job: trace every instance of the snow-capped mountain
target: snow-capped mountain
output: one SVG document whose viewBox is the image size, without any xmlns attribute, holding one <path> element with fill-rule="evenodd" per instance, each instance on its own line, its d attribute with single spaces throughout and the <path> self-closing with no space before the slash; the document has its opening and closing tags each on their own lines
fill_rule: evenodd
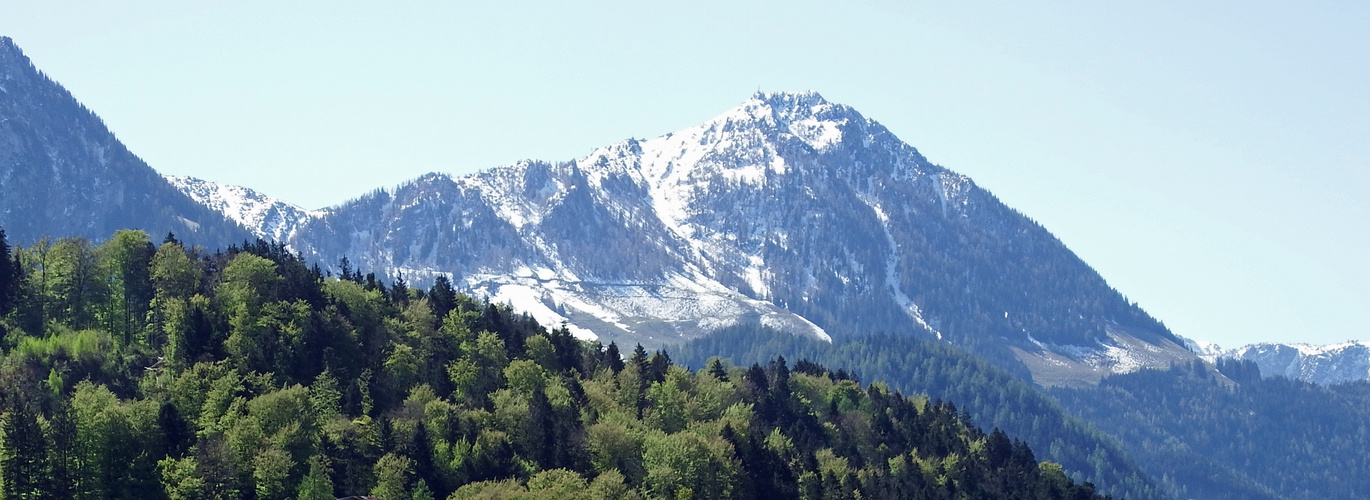
<svg viewBox="0 0 1370 500">
<path fill-rule="evenodd" d="M 324 211 L 311 211 L 285 201 L 270 197 L 246 187 L 219 184 L 187 176 L 163 175 L 165 179 L 178 189 L 196 201 L 222 214 L 249 229 L 258 237 L 268 240 L 287 241 L 295 229 L 312 219 L 321 215 Z"/>
<path fill-rule="evenodd" d="M 9 37 L 0 37 L 0 194 L 0 222 L 10 241 L 27 245 L 44 236 L 81 236 L 91 239 L 107 238 L 119 229 L 143 229 L 158 240 L 170 230 L 189 243 L 218 246 L 249 236 L 247 231 L 218 212 L 189 199 L 123 145 L 96 115 L 87 109 L 64 88 L 40 72 Z"/>
<path fill-rule="evenodd" d="M 1194 358 L 1166 329 L 1120 295 L 1043 228 L 1003 204 L 965 177 L 933 164 L 878 123 L 849 108 L 806 93 L 759 93 L 735 108 L 697 126 L 652 139 L 623 141 L 564 164 L 530 160 L 461 177 L 429 174 L 391 190 L 377 192 L 320 213 L 291 219 L 278 217 L 254 229 L 261 235 L 288 235 L 288 244 L 323 263 L 335 263 L 345 256 L 360 267 L 403 276 L 413 284 L 446 273 L 467 290 L 516 306 L 551 324 L 565 322 L 581 336 L 659 347 L 740 322 L 755 322 L 824 338 L 879 331 L 926 335 L 948 341 L 1046 384 L 1096 380 L 1106 374 Z M 223 207 L 259 206 L 235 201 Z M 256 218 L 228 215 L 250 224 Z"/>
<path fill-rule="evenodd" d="M 1248 360 L 1256 363 L 1264 377 L 1278 376 L 1325 385 L 1348 382 L 1370 380 L 1370 343 L 1358 341 L 1349 341 L 1341 343 L 1326 345 L 1263 343 L 1248 345 L 1233 349 L 1224 349 L 1208 342 L 1206 349 L 1197 343 L 1190 348 L 1204 359 L 1213 362 L 1220 358 Z"/>
<path fill-rule="evenodd" d="M 1193 356 L 1163 326 L 1127 301 L 1045 229 L 1003 204 L 966 177 L 933 164 L 878 123 L 814 93 L 762 93 L 697 126 L 652 139 L 622 141 L 570 162 L 525 161 L 463 177 L 432 174 L 324 211 L 310 211 L 245 189 L 180 178 L 164 179 L 120 144 L 95 115 L 37 70 L 8 38 L 0 38 L 0 189 L 0 224 L 17 243 L 52 234 L 103 238 L 122 228 L 142 228 L 157 237 L 170 230 L 186 241 L 218 248 L 255 235 L 284 241 L 322 264 L 335 263 L 345 256 L 362 268 L 423 283 L 445 273 L 468 291 L 512 304 L 553 325 L 564 321 L 580 335 L 654 347 L 681 341 L 736 323 L 757 323 L 823 338 L 874 332 L 900 332 L 942 339 L 1045 384 L 1095 380 L 1104 375 Z"/>
</svg>

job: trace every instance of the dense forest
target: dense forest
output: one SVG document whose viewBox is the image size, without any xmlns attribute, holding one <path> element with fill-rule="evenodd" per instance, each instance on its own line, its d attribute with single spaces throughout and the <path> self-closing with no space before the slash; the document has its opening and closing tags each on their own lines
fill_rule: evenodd
<svg viewBox="0 0 1370 500">
<path fill-rule="evenodd" d="M 1263 378 L 1254 362 L 1221 360 L 1216 367 L 1199 363 L 1176 366 L 1166 370 L 1147 370 L 1105 378 L 1096 389 L 1055 389 L 1051 392 L 1066 407 L 1122 441 L 1130 453 L 1147 470 L 1186 497 L 1217 499 L 1287 499 L 1370 498 L 1370 411 L 1370 383 L 1358 382 L 1326 387 L 1281 377 Z"/>
<path fill-rule="evenodd" d="M 695 367 L 704 366 L 712 356 L 721 356 L 740 364 L 760 362 L 780 354 L 792 359 L 802 358 L 850 371 L 842 375 L 861 379 L 885 381 L 895 389 L 956 402 L 971 423 L 987 428 L 995 427 L 1023 440 L 1043 457 L 1062 464 L 1075 479 L 1092 481 L 1103 491 L 1131 499 L 1163 499 L 1171 497 L 1110 438 L 1071 414 L 1039 390 L 1011 374 L 946 343 L 929 341 L 906 335 L 870 335 L 830 343 L 753 325 L 740 325 L 720 330 L 714 334 L 670 349 L 679 363 Z"/>
<path fill-rule="evenodd" d="M 782 356 L 743 368 L 714 360 L 694 373 L 673 362 L 667 353 L 577 341 L 564 327 L 548 330 L 525 315 L 456 293 L 445 278 L 424 290 L 362 274 L 343 261 L 340 276 L 330 277 L 280 246 L 259 241 L 213 253 L 181 245 L 171 234 L 157 247 L 140 231 L 121 231 L 100 244 L 72 237 L 10 249 L 0 232 L 0 488 L 3 498 L 329 499 L 366 493 L 389 500 L 445 498 L 1006 498 L 1101 499 L 1090 484 L 1073 483 L 1060 465 L 1038 461 L 1028 446 L 1000 431 L 981 432 L 956 405 L 857 381 L 804 359 L 790 366 Z"/>
</svg>

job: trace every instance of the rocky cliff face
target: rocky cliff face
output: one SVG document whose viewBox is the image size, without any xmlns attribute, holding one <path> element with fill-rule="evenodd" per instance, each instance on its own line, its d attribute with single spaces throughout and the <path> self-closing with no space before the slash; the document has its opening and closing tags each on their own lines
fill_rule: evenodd
<svg viewBox="0 0 1370 500">
<path fill-rule="evenodd" d="M 186 242 L 217 246 L 240 240 L 250 235 L 245 229 L 179 191 L 121 144 L 98 117 L 79 103 L 71 94 L 37 70 L 10 38 L 0 37 L 0 223 L 11 241 L 28 244 L 46 235 L 103 238 L 120 229 L 144 229 L 158 240 L 171 230 Z"/>
</svg>

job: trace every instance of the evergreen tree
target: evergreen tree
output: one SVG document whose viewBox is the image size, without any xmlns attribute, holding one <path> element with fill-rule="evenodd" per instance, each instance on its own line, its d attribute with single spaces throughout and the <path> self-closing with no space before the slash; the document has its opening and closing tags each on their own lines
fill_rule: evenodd
<svg viewBox="0 0 1370 500">
<path fill-rule="evenodd" d="M 604 353 L 603 356 L 611 370 L 616 375 L 624 369 L 624 362 L 619 349 L 615 342 L 611 341 Z"/>
<path fill-rule="evenodd" d="M 449 312 L 456 308 L 456 293 L 448 277 L 444 275 L 440 275 L 435 280 L 433 285 L 428 292 L 429 304 L 434 316 L 439 321 L 447 316 Z"/>
<path fill-rule="evenodd" d="M 713 377 L 723 382 L 729 381 L 728 375 L 725 369 L 723 368 L 721 360 L 718 358 L 714 358 L 710 361 L 708 371 Z"/>
<path fill-rule="evenodd" d="M 20 269 L 5 236 L 4 230 L 0 228 L 0 317 L 4 316 L 15 304 L 18 294 L 20 279 Z"/>
</svg>

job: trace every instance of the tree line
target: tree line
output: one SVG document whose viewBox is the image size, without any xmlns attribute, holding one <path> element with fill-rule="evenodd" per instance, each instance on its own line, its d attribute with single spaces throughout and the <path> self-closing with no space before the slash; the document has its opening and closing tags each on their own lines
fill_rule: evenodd
<svg viewBox="0 0 1370 500">
<path fill-rule="evenodd" d="M 1000 431 L 982 432 L 955 405 L 857 381 L 814 362 L 775 358 L 746 368 L 715 360 L 695 372 L 673 363 L 669 354 L 576 340 L 565 327 L 549 329 L 521 313 L 458 293 L 444 277 L 425 289 L 359 272 L 344 262 L 334 277 L 280 245 L 256 240 L 215 252 L 184 246 L 170 233 L 158 246 L 140 231 L 120 231 L 101 243 L 70 237 L 11 249 L 0 237 L 0 493 L 6 498 L 326 499 L 364 493 L 387 499 L 476 498 L 959 498 L 1102 499 L 1090 484 L 1073 482 L 1059 465 L 1038 461 L 1030 447 Z"/>
</svg>

